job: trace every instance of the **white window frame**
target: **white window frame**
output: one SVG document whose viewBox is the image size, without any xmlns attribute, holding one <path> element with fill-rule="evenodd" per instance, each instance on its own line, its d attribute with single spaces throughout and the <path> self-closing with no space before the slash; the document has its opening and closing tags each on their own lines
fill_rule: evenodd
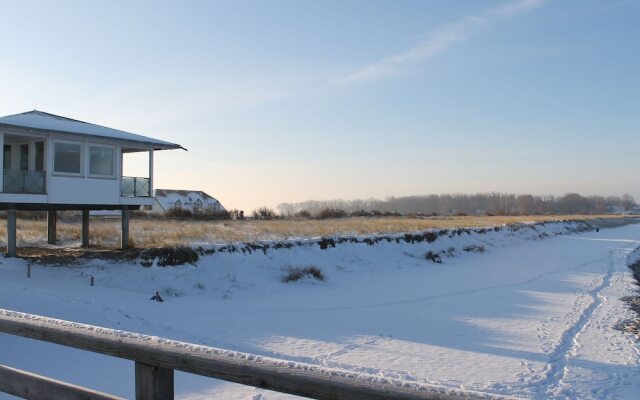
<svg viewBox="0 0 640 400">
<path fill-rule="evenodd" d="M 114 179 L 116 178 L 116 146 L 107 144 L 100 143 L 88 142 L 87 145 L 87 176 L 91 178 Z M 96 147 L 111 148 L 113 152 L 112 163 L 112 174 L 110 175 L 95 174 L 91 174 L 91 147 Z"/>
<path fill-rule="evenodd" d="M 59 139 L 54 139 L 52 149 L 53 156 L 52 163 L 52 170 L 53 175 L 57 176 L 76 177 L 85 177 L 84 173 L 85 149 L 84 142 L 80 141 Z M 56 171 L 55 159 L 56 157 L 56 143 L 60 143 L 71 144 L 80 146 L 80 172 L 78 173 L 62 172 Z"/>
</svg>

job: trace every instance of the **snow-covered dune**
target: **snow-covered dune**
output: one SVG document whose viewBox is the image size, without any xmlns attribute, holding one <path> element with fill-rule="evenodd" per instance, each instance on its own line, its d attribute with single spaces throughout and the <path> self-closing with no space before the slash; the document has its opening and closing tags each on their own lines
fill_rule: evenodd
<svg viewBox="0 0 640 400">
<path fill-rule="evenodd" d="M 424 383 L 532 398 L 633 398 L 640 390 L 640 349 L 634 337 L 612 328 L 622 319 L 633 317 L 620 298 L 633 292 L 634 286 L 627 264 L 629 255 L 640 245 L 640 224 L 596 231 L 584 223 L 560 222 L 493 229 L 442 231 L 438 235 L 340 238 L 226 246 L 207 246 L 196 264 L 171 267 L 142 267 L 139 262 L 116 262 L 98 259 L 85 260 L 73 266 L 33 265 L 32 278 L 26 279 L 26 260 L 3 259 L 0 268 L 0 308 L 10 309 L 171 338 L 186 341 Z M 133 364 L 127 361 L 0 334 L 0 363 L 128 397 L 133 393 Z M 181 398 L 277 399 L 289 396 L 178 373 L 175 390 Z M 286 275 L 312 267 L 321 272 L 324 281 L 302 273 L 302 279 L 285 283 Z M 164 299 L 162 303 L 148 300 L 157 290 Z M 96 286 L 89 286 L 89 276 L 95 277 Z"/>
</svg>

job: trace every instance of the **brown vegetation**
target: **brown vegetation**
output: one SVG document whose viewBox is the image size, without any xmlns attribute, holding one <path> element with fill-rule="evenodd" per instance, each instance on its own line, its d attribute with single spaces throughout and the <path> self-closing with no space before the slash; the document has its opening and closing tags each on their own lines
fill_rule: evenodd
<svg viewBox="0 0 640 400">
<path fill-rule="evenodd" d="M 283 283 L 289 283 L 298 281 L 304 278 L 311 278 L 323 282 L 326 278 L 324 274 L 321 269 L 315 266 L 309 266 L 305 267 L 292 267 L 288 268 L 287 272 L 282 278 Z"/>
<path fill-rule="evenodd" d="M 409 217 L 353 217 L 336 219 L 312 220 L 307 219 L 200 221 L 194 220 L 156 219 L 132 219 L 130 225 L 130 235 L 135 246 L 139 248 L 148 248 L 174 246 L 197 243 L 224 243 L 340 235 L 363 235 L 381 233 L 415 232 L 430 229 L 441 229 L 465 227 L 484 227 L 526 222 L 537 222 L 561 219 L 574 219 L 585 220 L 597 218 L 617 218 L 611 215 L 601 216 L 582 216 L 567 215 L 563 216 L 481 216 L 413 218 Z M 120 231 L 120 219 L 91 218 L 91 242 L 94 246 L 112 248 L 118 246 Z M 19 246 L 42 245 L 46 242 L 46 220 L 18 218 L 17 238 Z M 81 226 L 79 220 L 70 220 L 58 222 L 58 238 L 63 243 L 80 242 Z M 6 243 L 6 224 L 0 222 L 0 242 Z"/>
</svg>

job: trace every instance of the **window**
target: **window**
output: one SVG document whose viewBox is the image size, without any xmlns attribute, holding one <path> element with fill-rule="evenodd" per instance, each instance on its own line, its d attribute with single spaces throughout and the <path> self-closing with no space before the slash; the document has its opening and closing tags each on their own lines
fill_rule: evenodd
<svg viewBox="0 0 640 400">
<path fill-rule="evenodd" d="M 114 147 L 104 146 L 90 145 L 89 175 L 112 176 L 114 175 Z"/>
<path fill-rule="evenodd" d="M 21 144 L 20 147 L 20 169 L 23 170 L 28 170 L 29 160 L 29 144 Z"/>
<path fill-rule="evenodd" d="M 181 208 L 182 204 L 183 203 L 179 200 L 177 200 L 174 205 L 175 208 Z"/>
<path fill-rule="evenodd" d="M 5 144 L 3 149 L 4 153 L 3 160 L 3 168 L 7 170 L 11 169 L 11 152 L 12 146 L 10 145 Z"/>
<path fill-rule="evenodd" d="M 82 163 L 82 144 L 74 142 L 54 142 L 54 172 L 59 173 L 80 175 L 82 171 L 81 167 Z"/>
<path fill-rule="evenodd" d="M 41 141 L 35 143 L 35 170 L 38 171 L 44 171 L 44 143 L 45 142 Z"/>
</svg>

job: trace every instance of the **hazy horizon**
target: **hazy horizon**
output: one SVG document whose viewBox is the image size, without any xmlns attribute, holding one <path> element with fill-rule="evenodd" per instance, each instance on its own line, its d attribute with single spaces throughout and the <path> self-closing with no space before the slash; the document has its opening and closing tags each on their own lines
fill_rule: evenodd
<svg viewBox="0 0 640 400">
<path fill-rule="evenodd" d="M 617 195 L 628 193 L 640 199 L 636 148 L 640 145 L 640 79 L 636 78 L 640 65 L 640 3 L 626 0 L 566 2 L 555 0 L 476 0 L 465 2 L 417 1 L 237 2 L 89 2 L 4 1 L 0 40 L 4 53 L 0 77 L 0 116 L 37 109 L 179 143 L 190 151 L 157 151 L 155 166 L 156 188 L 203 190 L 220 200 L 225 207 L 250 211 L 258 207 L 310 200 L 383 198 L 436 193 L 481 193 Z M 147 163 L 135 157 L 126 161 L 128 174 L 145 175 Z"/>
</svg>

